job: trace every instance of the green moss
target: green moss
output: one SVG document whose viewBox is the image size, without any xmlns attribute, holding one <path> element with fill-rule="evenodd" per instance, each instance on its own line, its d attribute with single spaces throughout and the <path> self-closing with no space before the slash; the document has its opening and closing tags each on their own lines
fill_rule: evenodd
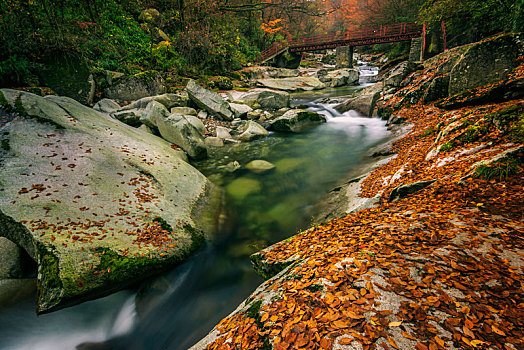
<svg viewBox="0 0 524 350">
<path fill-rule="evenodd" d="M 160 264 L 165 261 L 159 259 L 146 257 L 133 257 L 123 256 L 115 252 L 108 248 L 98 248 L 94 251 L 99 254 L 100 260 L 100 264 L 94 269 L 97 271 L 107 271 L 105 274 L 110 281 L 122 282 L 134 278 L 139 275 L 143 275 L 144 271 L 149 269 L 155 265 Z"/>
<path fill-rule="evenodd" d="M 43 245 L 39 246 L 40 264 L 40 269 L 41 277 L 40 281 L 44 288 L 48 290 L 53 289 L 58 289 L 62 288 L 62 282 L 59 275 L 59 260 L 55 254 L 49 249 Z"/>
<path fill-rule="evenodd" d="M 488 128 L 484 125 L 474 125 L 467 129 L 463 135 L 461 136 L 461 140 L 465 143 L 471 143 L 475 142 L 479 140 L 488 132 Z"/>
<path fill-rule="evenodd" d="M 206 241 L 204 235 L 200 232 L 189 225 L 184 225 L 184 229 L 190 233 L 192 242 L 190 247 L 190 251 L 192 252 L 197 250 L 204 245 L 205 245 Z"/>
<path fill-rule="evenodd" d="M 21 116 L 27 116 L 27 112 L 25 110 L 21 101 L 21 95 L 18 95 L 15 100 L 14 105 L 14 110 Z"/>
<path fill-rule="evenodd" d="M 321 115 L 317 113 L 308 111 L 304 111 L 306 112 L 302 112 L 298 113 L 297 117 L 297 121 L 300 121 L 308 119 L 308 120 L 313 121 L 323 121 L 324 119 L 325 118 Z"/>
<path fill-rule="evenodd" d="M 153 219 L 153 221 L 159 223 L 163 230 L 171 232 L 173 232 L 171 225 L 170 225 L 161 217 L 157 217 Z"/>
<path fill-rule="evenodd" d="M 262 305 L 262 300 L 255 301 L 257 302 L 252 303 L 248 310 L 246 312 L 246 316 L 247 316 L 256 320 L 260 327 L 263 327 L 263 323 L 262 325 L 260 321 L 261 317 L 259 313 Z"/>
<path fill-rule="evenodd" d="M 444 152 L 452 150 L 455 146 L 453 142 L 454 141 L 448 141 L 440 147 L 440 151 Z"/>
<path fill-rule="evenodd" d="M 324 290 L 324 286 L 321 284 L 313 284 L 305 288 L 312 292 L 322 291 Z"/>
<path fill-rule="evenodd" d="M 3 139 L 1 142 L 1 148 L 6 151 L 9 151 L 11 149 L 9 144 L 9 140 L 7 139 Z"/>
<path fill-rule="evenodd" d="M 423 132 L 422 137 L 425 137 L 433 135 L 437 132 L 436 131 L 434 127 L 429 127 L 431 128 L 428 128 Z"/>
<path fill-rule="evenodd" d="M 524 142 L 524 115 L 521 115 L 519 120 L 509 129 L 509 135 L 511 140 L 519 143 Z"/>
<path fill-rule="evenodd" d="M 9 103 L 2 92 L 1 90 L 0 93 L 0 106 L 5 107 L 3 108 L 9 109 L 10 107 Z"/>
<path fill-rule="evenodd" d="M 256 253 L 252 255 L 251 254 L 250 259 L 255 270 L 260 276 L 267 280 L 271 278 L 279 273 L 286 268 L 294 263 L 293 261 L 289 262 L 280 262 L 269 264 L 264 262 L 264 255 L 260 253 Z"/>
<path fill-rule="evenodd" d="M 262 305 L 262 300 L 258 300 L 258 301 L 252 303 L 249 308 L 245 313 L 246 316 L 254 319 L 259 329 L 262 330 L 265 328 L 263 322 L 261 321 L 261 317 L 260 312 Z M 270 344 L 268 335 L 264 335 L 263 337 L 264 341 L 261 350 L 269 350 L 273 348 Z"/>
</svg>

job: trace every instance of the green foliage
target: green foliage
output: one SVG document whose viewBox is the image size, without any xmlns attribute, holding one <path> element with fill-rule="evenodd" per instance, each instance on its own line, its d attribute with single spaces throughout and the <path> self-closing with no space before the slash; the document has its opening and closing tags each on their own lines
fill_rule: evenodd
<svg viewBox="0 0 524 350">
<path fill-rule="evenodd" d="M 429 30 L 440 34 L 440 28 L 442 19 L 446 21 L 446 31 L 448 35 L 448 42 L 450 46 L 456 46 L 480 40 L 485 37 L 503 31 L 511 31 L 517 29 L 518 25 L 522 20 L 522 1 L 506 0 L 465 0 L 461 1 L 451 0 L 426 0 L 420 8 L 420 12 L 419 16 L 421 21 L 427 21 L 429 25 Z"/>
<path fill-rule="evenodd" d="M 505 158 L 493 163 L 485 165 L 481 165 L 476 169 L 474 174 L 476 177 L 483 178 L 487 180 L 497 179 L 501 181 L 506 180 L 510 177 L 518 173 L 520 170 L 521 161 L 517 159 L 507 157 Z"/>
<path fill-rule="evenodd" d="M 238 69 L 252 60 L 259 51 L 256 43 L 261 42 L 260 14 L 221 12 L 211 3 L 194 0 L 171 2 L 155 0 L 146 3 L 121 0 L 98 0 L 88 1 L 64 0 L 57 2 L 47 0 L 33 1 L 1 0 L 0 5 L 0 44 L 3 49 L 0 53 L 0 86 L 37 85 L 34 74 L 40 70 L 42 56 L 66 53 L 79 56 L 87 60 L 93 71 L 100 72 L 104 70 L 118 71 L 133 74 L 152 69 L 199 76 L 203 74 L 214 75 Z M 141 22 L 139 16 L 142 10 L 151 7 L 159 9 L 160 17 L 154 24 Z"/>
</svg>

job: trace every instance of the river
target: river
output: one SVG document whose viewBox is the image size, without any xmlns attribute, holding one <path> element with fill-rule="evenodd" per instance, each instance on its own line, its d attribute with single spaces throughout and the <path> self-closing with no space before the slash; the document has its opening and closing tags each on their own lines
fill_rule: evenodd
<svg viewBox="0 0 524 350">
<path fill-rule="evenodd" d="M 305 133 L 290 135 L 272 133 L 269 137 L 249 143 L 226 147 L 214 153 L 210 159 L 195 164 L 203 173 L 225 189 L 228 195 L 232 220 L 228 230 L 214 242 L 209 244 L 186 262 L 167 273 L 144 283 L 135 289 L 121 291 L 106 297 L 45 315 L 36 317 L 34 297 L 25 299 L 11 306 L 0 308 L 0 349 L 138 349 L 187 349 L 208 333 L 221 319 L 237 307 L 263 281 L 252 269 L 249 259 L 250 254 L 268 245 L 286 238 L 311 224 L 311 207 L 325 194 L 359 165 L 372 147 L 384 141 L 388 136 L 384 120 L 363 118 L 355 110 L 340 114 L 333 109 L 334 104 L 322 103 L 325 97 L 343 96 L 352 92 L 355 88 L 341 88 L 297 95 L 293 99 L 294 105 L 307 105 L 309 109 L 324 114 L 328 122 Z M 255 159 L 264 159 L 276 165 L 276 169 L 268 173 L 256 174 L 243 170 L 231 173 L 225 168 L 229 162 L 238 161 L 242 166 Z"/>
</svg>

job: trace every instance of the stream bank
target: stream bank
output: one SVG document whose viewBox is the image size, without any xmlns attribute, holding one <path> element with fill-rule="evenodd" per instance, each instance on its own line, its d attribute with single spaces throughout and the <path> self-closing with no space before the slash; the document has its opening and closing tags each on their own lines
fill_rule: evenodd
<svg viewBox="0 0 524 350">
<path fill-rule="evenodd" d="M 412 130 L 394 143 L 389 151 L 397 155 L 375 170 L 360 183 L 360 198 L 377 198 L 378 207 L 365 209 L 314 226 L 251 256 L 254 266 L 266 280 L 259 288 L 192 349 L 287 349 L 297 346 L 310 349 L 432 349 L 519 348 L 523 346 L 522 304 L 524 267 L 523 216 L 523 152 L 522 123 L 524 103 L 521 86 L 524 78 L 523 47 L 518 35 L 508 34 L 452 50 L 420 65 L 403 64 L 392 71 L 385 84 L 387 89 L 377 104 L 377 113 L 388 120 L 388 124 L 413 124 Z M 492 60 L 499 53 L 504 59 Z M 460 92 L 450 88 L 460 86 Z"/>
</svg>

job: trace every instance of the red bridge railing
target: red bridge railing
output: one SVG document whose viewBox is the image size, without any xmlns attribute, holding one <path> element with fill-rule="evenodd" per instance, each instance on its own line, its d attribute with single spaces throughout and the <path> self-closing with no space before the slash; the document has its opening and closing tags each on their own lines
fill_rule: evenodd
<svg viewBox="0 0 524 350">
<path fill-rule="evenodd" d="M 269 59 L 286 50 L 293 52 L 301 52 L 318 50 L 328 48 L 334 48 L 340 46 L 354 46 L 406 40 L 422 35 L 425 26 L 412 23 L 402 23 L 400 24 L 388 25 L 373 29 L 364 29 L 352 31 L 344 31 L 312 36 L 295 38 L 285 42 L 279 42 L 267 49 L 261 52 L 257 57 L 257 62 L 261 63 Z"/>
</svg>

